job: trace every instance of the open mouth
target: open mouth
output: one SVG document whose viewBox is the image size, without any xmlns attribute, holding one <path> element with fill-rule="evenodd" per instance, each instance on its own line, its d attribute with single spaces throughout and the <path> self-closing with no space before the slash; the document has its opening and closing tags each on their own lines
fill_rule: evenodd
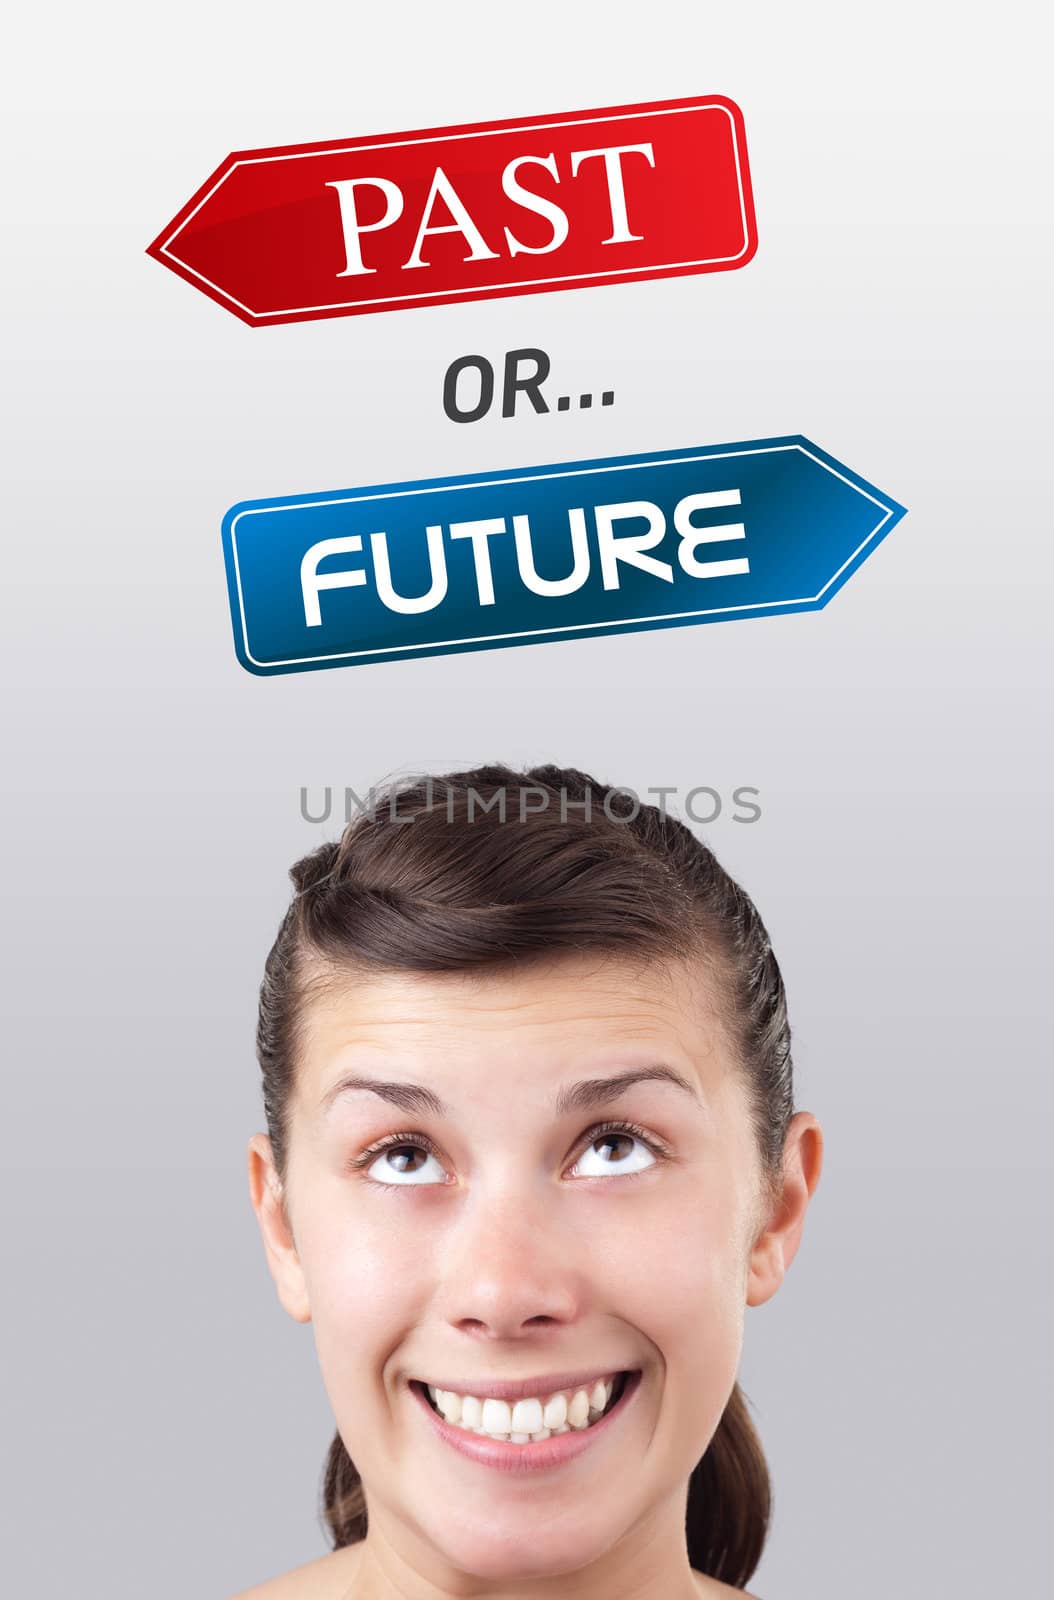
<svg viewBox="0 0 1054 1600">
<path fill-rule="evenodd" d="M 590 1412 L 586 1426 L 576 1431 L 586 1432 L 609 1415 L 621 1401 L 630 1380 L 639 1377 L 640 1369 L 631 1369 L 619 1372 L 615 1375 L 610 1398 L 603 1410 L 599 1412 Z M 410 1387 L 422 1396 L 429 1409 L 443 1421 L 447 1422 L 446 1418 L 429 1394 L 427 1386 L 419 1380 L 410 1380 Z M 460 1423 L 447 1424 L 456 1427 L 467 1433 L 479 1436 L 482 1430 L 466 1428 Z M 565 1424 L 554 1432 L 567 1432 L 569 1427 Z M 502 1435 L 483 1435 L 499 1441 Z M 545 1430 L 546 1434 L 551 1430 Z"/>
</svg>

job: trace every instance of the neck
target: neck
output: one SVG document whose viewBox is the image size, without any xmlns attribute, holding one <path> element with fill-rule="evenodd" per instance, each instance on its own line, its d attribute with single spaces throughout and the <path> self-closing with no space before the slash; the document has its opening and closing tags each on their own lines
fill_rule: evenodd
<svg viewBox="0 0 1054 1600">
<path fill-rule="evenodd" d="M 341 1586 L 333 1600 L 691 1600 L 743 1593 L 691 1569 L 684 1548 L 661 1552 L 651 1544 L 629 1551 L 624 1542 L 592 1565 L 574 1571 L 518 1577 L 487 1578 L 448 1566 L 433 1550 L 429 1559 L 419 1549 L 396 1546 L 372 1531 L 364 1541 L 340 1553 L 347 1559 L 341 1571 Z"/>
</svg>

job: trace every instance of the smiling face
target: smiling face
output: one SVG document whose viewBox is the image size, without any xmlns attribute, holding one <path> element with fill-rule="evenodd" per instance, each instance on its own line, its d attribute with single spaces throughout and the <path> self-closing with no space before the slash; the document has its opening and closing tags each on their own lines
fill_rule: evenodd
<svg viewBox="0 0 1054 1600">
<path fill-rule="evenodd" d="M 284 1210 L 263 1135 L 249 1145 L 253 1194 L 282 1303 L 290 1314 L 313 1325 L 322 1376 L 342 1438 L 366 1486 L 370 1542 L 385 1546 L 387 1563 L 453 1586 L 466 1573 L 493 1580 L 616 1570 L 622 1583 L 637 1562 L 650 1581 L 664 1560 L 684 1585 L 684 1502 L 690 1474 L 712 1438 L 733 1387 L 740 1356 L 744 1307 L 774 1293 L 795 1242 L 785 1216 L 779 1233 L 766 1231 L 768 1214 L 744 1080 L 725 1038 L 703 970 L 573 955 L 510 974 L 380 975 L 339 980 L 309 1005 L 290 1116 Z M 526 1381 L 544 1399 L 552 1376 L 632 1370 L 642 1373 L 635 1391 L 574 1456 L 527 1470 L 502 1470 L 497 1457 L 547 1446 L 485 1445 L 463 1454 L 411 1386 L 412 1379 L 477 1393 L 487 1381 Z M 429 1090 L 431 1104 L 395 1089 L 386 1095 L 347 1083 L 351 1077 Z M 576 1084 L 641 1073 L 615 1094 Z"/>
</svg>

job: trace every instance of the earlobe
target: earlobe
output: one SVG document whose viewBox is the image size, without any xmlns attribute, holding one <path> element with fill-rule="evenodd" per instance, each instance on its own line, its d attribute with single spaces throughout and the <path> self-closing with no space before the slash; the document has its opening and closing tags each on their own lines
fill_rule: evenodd
<svg viewBox="0 0 1054 1600">
<path fill-rule="evenodd" d="M 820 1178 L 823 1154 L 823 1134 L 818 1120 L 810 1112 L 799 1112 L 791 1119 L 784 1145 L 782 1188 L 774 1210 L 751 1248 L 747 1281 L 746 1303 L 751 1306 L 762 1305 L 775 1294 L 799 1247 L 808 1204 Z"/>
<path fill-rule="evenodd" d="M 293 1235 L 283 1191 L 274 1163 L 270 1142 L 266 1135 L 254 1134 L 248 1143 L 248 1172 L 251 1202 L 261 1231 L 268 1266 L 275 1283 L 281 1305 L 296 1322 L 305 1323 L 311 1320 L 306 1282 Z"/>
</svg>

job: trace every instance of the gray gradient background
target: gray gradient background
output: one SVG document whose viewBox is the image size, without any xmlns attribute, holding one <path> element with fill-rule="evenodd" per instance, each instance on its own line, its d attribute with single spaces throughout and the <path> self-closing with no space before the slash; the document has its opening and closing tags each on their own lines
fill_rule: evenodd
<svg viewBox="0 0 1054 1600">
<path fill-rule="evenodd" d="M 288 895 L 287 866 L 332 830 L 300 820 L 297 791 L 494 759 L 575 763 L 614 783 L 759 787 L 762 821 L 714 824 L 709 841 L 760 903 L 789 985 L 800 1103 L 821 1117 L 828 1153 L 801 1251 L 776 1299 L 747 1315 L 742 1372 L 775 1477 L 775 1528 L 752 1588 L 767 1600 L 1005 1595 L 1043 1586 L 1049 1468 L 1050 1228 L 1049 906 L 1050 309 L 1049 88 L 1031 7 L 841 6 L 531 5 L 512 26 L 491 5 L 401 6 L 389 22 L 343 6 L 73 6 L 19 15 L 4 100 L 5 600 L 4 1233 L 2 1583 L 18 1596 L 217 1597 L 324 1553 L 315 1497 L 332 1426 L 310 1335 L 278 1307 L 247 1197 L 244 1144 L 263 1121 L 252 1042 L 257 981 Z M 909 515 L 823 612 L 259 680 L 235 663 L 223 575 L 219 521 L 237 499 L 802 431 L 907 506 Z M 730 94 L 744 109 L 761 241 L 755 262 L 735 273 L 251 330 L 144 255 L 147 243 L 229 150 L 703 93 Z M 459 353 L 545 347 L 560 389 L 615 388 L 615 408 L 456 427 L 441 414 L 441 374 Z"/>
</svg>

